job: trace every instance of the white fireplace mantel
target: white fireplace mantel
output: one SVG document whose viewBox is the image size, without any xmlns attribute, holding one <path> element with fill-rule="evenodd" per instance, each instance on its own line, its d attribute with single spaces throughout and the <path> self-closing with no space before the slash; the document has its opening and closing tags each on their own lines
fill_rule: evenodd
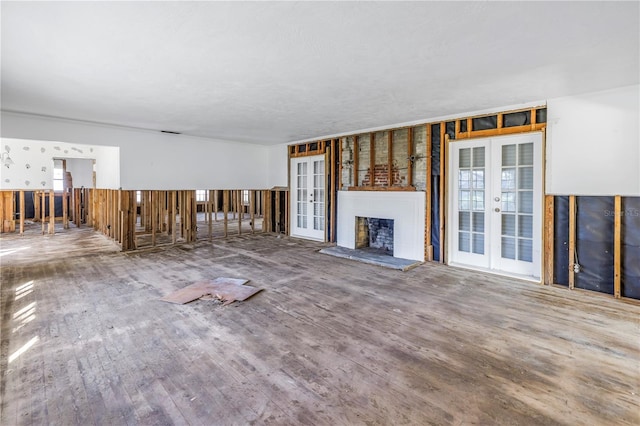
<svg viewBox="0 0 640 426">
<path fill-rule="evenodd" d="M 370 217 L 394 220 L 394 257 L 420 261 L 424 261 L 425 201 L 425 193 L 420 191 L 413 192 L 405 191 L 338 191 L 337 236 L 337 245 L 351 249 L 355 249 L 355 235 L 356 217 Z"/>
</svg>

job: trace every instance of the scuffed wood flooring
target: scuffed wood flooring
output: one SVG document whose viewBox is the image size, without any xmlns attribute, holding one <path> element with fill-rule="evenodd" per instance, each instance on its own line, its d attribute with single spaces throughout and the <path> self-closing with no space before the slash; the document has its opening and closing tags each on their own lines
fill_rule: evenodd
<svg viewBox="0 0 640 426">
<path fill-rule="evenodd" d="M 322 244 L 266 234 L 248 235 L 122 254 L 105 238 L 87 229 L 70 229 L 51 236 L 3 235 L 0 240 L 2 329 L 1 342 L 1 424 L 114 425 L 241 425 L 245 424 L 370 425 L 518 424 L 523 425 L 640 425 L 640 305 L 593 293 L 550 287 L 427 263 L 405 273 L 319 254 Z M 247 301 L 224 307 L 214 301 L 198 301 L 182 306 L 158 301 L 162 297 L 193 282 L 222 276 L 244 278 L 265 290 Z"/>
</svg>

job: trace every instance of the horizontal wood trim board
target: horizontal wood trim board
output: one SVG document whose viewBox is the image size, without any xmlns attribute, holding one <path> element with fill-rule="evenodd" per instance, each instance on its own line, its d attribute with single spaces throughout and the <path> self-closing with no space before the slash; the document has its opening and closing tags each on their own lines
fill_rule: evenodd
<svg viewBox="0 0 640 426">
<path fill-rule="evenodd" d="M 379 186 L 381 187 L 373 186 L 352 186 L 347 188 L 348 191 L 385 191 L 389 192 L 398 191 L 416 191 L 416 188 L 412 186 Z"/>
<path fill-rule="evenodd" d="M 532 125 L 526 125 L 503 128 L 490 129 L 466 132 L 461 132 L 456 134 L 456 140 L 490 136 L 501 135 L 513 134 L 518 133 L 522 133 L 541 130 L 546 127 L 546 123 L 540 123 Z M 451 140 L 451 142 L 455 142 L 455 140 Z"/>
</svg>

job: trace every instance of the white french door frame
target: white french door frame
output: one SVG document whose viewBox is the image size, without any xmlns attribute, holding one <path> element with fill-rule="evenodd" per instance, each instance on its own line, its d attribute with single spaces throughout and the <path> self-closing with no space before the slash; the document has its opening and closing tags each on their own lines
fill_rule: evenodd
<svg viewBox="0 0 640 426">
<path fill-rule="evenodd" d="M 543 275 L 543 255 L 542 251 L 544 231 L 544 135 L 542 131 L 455 141 L 449 141 L 446 154 L 448 161 L 446 208 L 447 229 L 446 244 L 447 264 L 474 269 L 541 282 Z M 525 274 L 519 273 L 518 262 L 503 258 L 500 252 L 501 248 L 503 212 L 501 182 L 503 175 L 503 168 L 501 158 L 503 145 L 526 143 L 526 138 L 533 142 L 533 177 L 534 181 L 533 200 L 532 257 L 530 273 Z M 457 165 L 457 157 L 460 149 L 486 147 L 485 160 L 484 211 L 484 250 L 482 254 L 459 251 L 459 216 L 458 211 L 459 169 Z"/>
<path fill-rule="evenodd" d="M 327 187 L 326 154 L 309 156 L 290 158 L 290 213 L 289 217 L 290 225 L 290 236 L 319 241 L 326 241 L 326 223 Z"/>
</svg>

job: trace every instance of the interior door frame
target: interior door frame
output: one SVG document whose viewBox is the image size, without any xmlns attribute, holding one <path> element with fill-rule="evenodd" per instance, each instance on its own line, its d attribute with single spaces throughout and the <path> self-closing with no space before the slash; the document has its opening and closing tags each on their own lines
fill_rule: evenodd
<svg viewBox="0 0 640 426">
<path fill-rule="evenodd" d="M 544 277 L 544 251 L 545 237 L 544 232 L 545 226 L 544 222 L 545 178 L 546 139 L 544 130 L 539 131 L 490 136 L 479 138 L 473 138 L 457 140 L 450 140 L 446 145 L 445 153 L 446 157 L 447 173 L 446 173 L 445 212 L 446 223 L 451 225 L 446 227 L 446 235 L 444 239 L 446 243 L 445 253 L 447 265 L 483 271 L 499 275 L 510 276 L 522 279 L 541 283 Z M 534 270 L 537 275 L 527 276 L 496 269 L 492 269 L 496 262 L 489 257 L 487 268 L 483 267 L 465 264 L 459 261 L 452 251 L 457 245 L 454 240 L 457 236 L 457 227 L 453 227 L 456 222 L 453 198 L 457 173 L 454 164 L 453 149 L 456 143 L 469 142 L 482 142 L 498 139 L 518 137 L 524 137 L 531 135 L 539 138 L 539 149 L 540 153 L 538 171 L 540 175 L 540 188 L 538 192 L 534 192 L 534 199 L 539 200 L 538 206 L 534 200 L 534 212 L 537 212 L 539 219 L 538 229 L 533 230 L 539 244 L 539 256 L 534 261 Z M 493 242 L 496 238 L 490 228 L 485 237 L 485 251 L 493 251 Z M 486 155 L 492 162 L 494 155 L 492 150 Z M 485 195 L 485 204 L 491 194 L 486 190 Z M 485 181 L 485 187 L 492 185 L 492 181 L 487 185 Z M 485 228 L 490 221 L 485 220 Z M 496 172 L 489 170 L 490 175 Z M 488 207 L 485 211 L 490 210 Z"/>
<path fill-rule="evenodd" d="M 289 158 L 289 191 L 290 195 L 289 222 L 289 234 L 293 237 L 325 242 L 327 237 L 327 202 L 328 198 L 327 177 L 327 158 L 326 154 L 322 154 L 294 157 Z M 313 162 L 321 159 L 324 163 L 323 184 L 324 185 L 323 214 L 324 225 L 322 231 L 322 237 L 315 237 L 297 233 L 297 204 L 297 182 L 294 187 L 294 179 L 297 179 L 297 167 L 293 166 L 299 162 L 304 161 L 310 162 L 307 175 L 309 180 L 307 181 L 311 184 L 308 188 L 309 192 L 313 190 L 313 183 L 309 176 L 313 177 Z M 308 215 L 308 224 L 312 227 L 313 215 L 312 209 Z"/>
</svg>

